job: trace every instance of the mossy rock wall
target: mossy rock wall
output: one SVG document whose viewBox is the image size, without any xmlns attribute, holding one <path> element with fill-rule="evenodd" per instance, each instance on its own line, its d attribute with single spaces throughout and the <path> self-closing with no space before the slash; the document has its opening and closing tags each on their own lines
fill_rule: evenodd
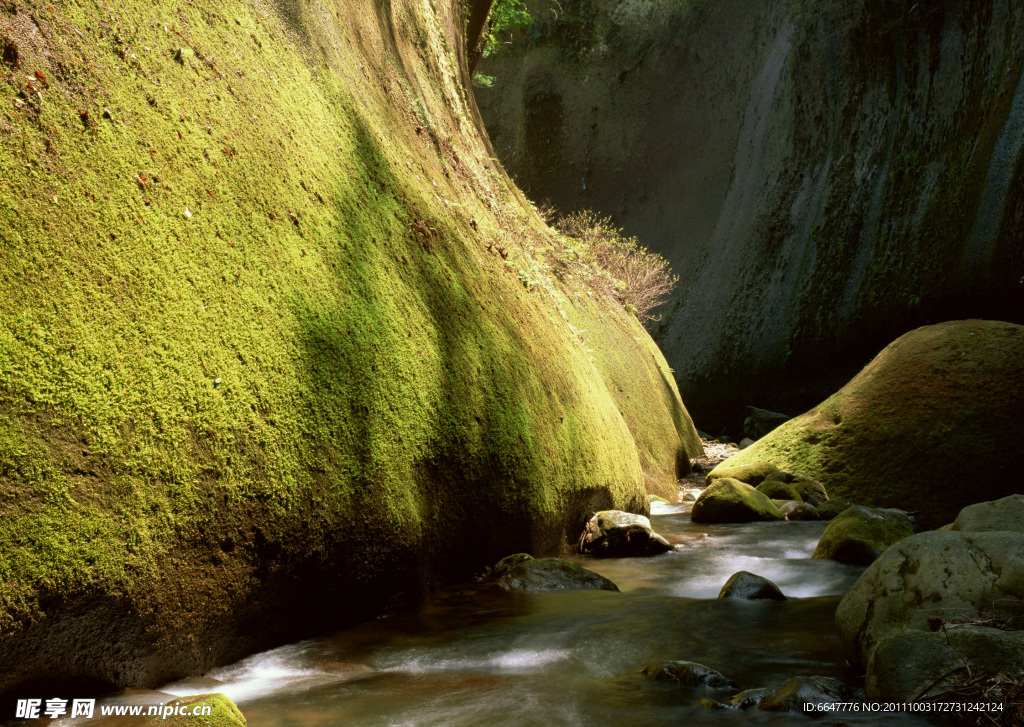
<svg viewBox="0 0 1024 727">
<path fill-rule="evenodd" d="M 462 3 L 450 2 L 132 2 L 77 0 L 55 5 L 19 0 L 0 6 L 5 101 L 0 114 L 0 665 L 0 694 L 28 680 L 69 680 L 108 686 L 143 686 L 201 671 L 266 645 L 415 604 L 429 586 L 515 551 L 557 552 L 578 536 L 588 512 L 608 508 L 646 510 L 645 472 L 674 477 L 680 454 L 700 447 L 662 357 L 631 315 L 581 284 L 543 274 L 527 242 L 550 234 L 493 159 L 468 84 Z M 627 367 L 617 351 L 637 351 Z M 528 270 L 544 285 L 523 284 Z"/>
<path fill-rule="evenodd" d="M 920 512 L 919 526 L 935 528 L 953 520 L 962 508 L 978 501 L 992 500 L 1019 492 L 1024 452 L 1017 444 L 1024 435 L 1024 326 L 1000 322 L 970 320 L 949 322 L 917 329 L 894 341 L 846 386 L 809 412 L 788 422 L 727 461 L 730 466 L 767 461 L 781 469 L 820 480 L 832 496 L 843 496 L 858 504 L 882 506 Z"/>
</svg>

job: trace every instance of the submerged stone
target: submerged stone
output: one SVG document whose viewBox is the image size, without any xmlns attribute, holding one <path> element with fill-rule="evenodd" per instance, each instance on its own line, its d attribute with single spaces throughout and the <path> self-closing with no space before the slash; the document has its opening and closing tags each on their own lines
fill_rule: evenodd
<svg viewBox="0 0 1024 727">
<path fill-rule="evenodd" d="M 808 676 L 798 676 L 790 679 L 775 687 L 767 687 L 745 690 L 722 702 L 706 699 L 700 701 L 701 706 L 711 709 L 745 710 L 753 708 L 774 712 L 803 712 L 803 705 L 807 703 L 828 704 L 850 701 L 851 695 L 850 690 L 840 681 L 831 677 Z"/>
<path fill-rule="evenodd" d="M 618 587 L 610 580 L 592 571 L 560 558 L 543 558 L 524 561 L 513 567 L 507 574 L 497 581 L 497 587 L 503 591 L 536 593 L 560 590 L 582 590 L 589 589 L 619 591 Z"/>
<path fill-rule="evenodd" d="M 680 660 L 662 662 L 648 666 L 643 672 L 648 679 L 663 681 L 674 681 L 686 686 L 702 686 L 714 689 L 739 689 L 739 685 L 715 670 L 695 662 Z"/>
</svg>

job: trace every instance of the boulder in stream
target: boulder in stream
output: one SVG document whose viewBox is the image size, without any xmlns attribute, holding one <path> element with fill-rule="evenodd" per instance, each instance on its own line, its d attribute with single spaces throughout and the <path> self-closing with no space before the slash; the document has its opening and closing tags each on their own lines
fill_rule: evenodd
<svg viewBox="0 0 1024 727">
<path fill-rule="evenodd" d="M 780 511 L 787 520 L 792 521 L 816 521 L 820 519 L 817 510 L 811 505 L 805 502 L 789 501 L 779 507 Z"/>
<path fill-rule="evenodd" d="M 1000 675 L 1018 675 L 1018 680 L 1024 677 L 1024 631 L 1010 631 L 973 624 L 949 624 L 935 631 L 906 630 L 893 632 L 882 639 L 874 649 L 867 665 L 866 688 L 868 698 L 889 701 L 908 702 L 948 695 L 970 684 L 983 685 L 986 680 L 995 680 Z"/>
<path fill-rule="evenodd" d="M 855 506 L 843 511 L 830 522 L 821 537 L 812 558 L 829 559 L 852 565 L 868 565 L 890 546 L 914 534 L 910 519 L 901 511 L 890 509 Z"/>
<path fill-rule="evenodd" d="M 840 681 L 831 677 L 808 676 L 799 676 L 789 679 L 778 686 L 758 688 L 742 691 L 723 702 L 706 699 L 700 701 L 701 706 L 712 709 L 721 709 L 744 710 L 755 708 L 766 711 L 779 712 L 802 712 L 805 703 L 826 704 L 851 701 L 851 691 Z"/>
<path fill-rule="evenodd" d="M 580 543 L 581 552 L 601 557 L 625 557 L 657 555 L 671 550 L 672 546 L 662 537 L 653 532 L 649 519 L 645 516 L 616 510 L 597 512 L 588 522 Z"/>
<path fill-rule="evenodd" d="M 735 523 L 776 520 L 782 520 L 783 516 L 769 498 L 748 484 L 729 478 L 715 480 L 703 491 L 694 504 L 691 513 L 691 521 L 698 523 Z"/>
<path fill-rule="evenodd" d="M 788 600 L 776 584 L 767 578 L 745 571 L 741 571 L 732 575 L 723 586 L 717 598 L 721 599 L 730 598 L 752 600 L 776 600 L 781 601 Z"/>
<path fill-rule="evenodd" d="M 499 589 L 510 592 L 519 592 L 536 593 L 560 590 L 579 590 L 590 589 L 618 591 L 618 587 L 610 580 L 594 572 L 561 558 L 528 559 L 513 567 L 508 573 L 497 581 L 496 585 Z"/>
<path fill-rule="evenodd" d="M 498 561 L 492 569 L 492 573 L 494 577 L 500 577 L 505 575 L 513 568 L 523 562 L 533 559 L 533 556 L 527 553 L 517 553 L 505 557 Z"/>
<path fill-rule="evenodd" d="M 824 481 L 832 492 L 866 505 L 894 504 L 919 513 L 922 527 L 933 528 L 950 522 L 962 508 L 980 500 L 995 500 L 1018 492 L 1024 464 L 1024 415 L 1024 326 L 999 321 L 959 320 L 919 328 L 895 340 L 839 391 L 809 411 L 779 427 L 723 464 L 730 468 L 769 462 L 777 468 Z M 970 464 L 971 480 L 965 483 L 965 462 Z"/>
<path fill-rule="evenodd" d="M 755 487 L 760 484 L 769 476 L 779 469 L 767 462 L 757 462 L 736 466 L 729 466 L 729 460 L 725 460 L 706 475 L 705 482 L 709 485 L 720 479 L 734 479 Z"/>
<path fill-rule="evenodd" d="M 842 497 L 836 497 L 829 499 L 820 505 L 815 506 L 822 520 L 831 520 L 849 508 L 854 506 L 854 503 Z"/>
<path fill-rule="evenodd" d="M 804 501 L 816 508 L 828 501 L 829 498 L 825 486 L 819 481 L 809 477 L 799 476 L 794 476 L 789 484 L 799 493 Z"/>
<path fill-rule="evenodd" d="M 739 689 L 739 685 L 715 670 L 695 662 L 680 660 L 673 660 L 650 665 L 642 671 L 649 680 L 674 681 L 686 686 L 701 686 L 713 689 Z"/>
<path fill-rule="evenodd" d="M 993 501 L 977 503 L 963 508 L 950 528 L 955 531 L 968 532 L 1012 531 L 1024 533 L 1024 495 L 1015 494 Z"/>
<path fill-rule="evenodd" d="M 777 499 L 785 501 L 803 501 L 802 497 L 792 485 L 776 479 L 767 479 L 755 488 L 759 491 L 771 499 Z"/>
<path fill-rule="evenodd" d="M 836 624 L 848 661 L 857 666 L 866 665 L 876 645 L 890 633 L 903 630 L 930 630 L 928 625 L 960 619 L 975 619 L 980 614 L 1018 615 L 1024 608 L 1024 534 L 1010 531 L 968 533 L 931 531 L 911 536 L 890 547 L 864 572 L 840 603 L 836 612 Z"/>
</svg>

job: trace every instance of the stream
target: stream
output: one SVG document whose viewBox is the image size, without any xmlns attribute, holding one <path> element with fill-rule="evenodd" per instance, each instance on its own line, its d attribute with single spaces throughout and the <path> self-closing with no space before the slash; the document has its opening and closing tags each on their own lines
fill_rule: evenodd
<svg viewBox="0 0 1024 727">
<path fill-rule="evenodd" d="M 780 522 L 709 526 L 690 523 L 688 505 L 656 505 L 651 518 L 654 529 L 676 544 L 676 551 L 652 558 L 595 559 L 581 556 L 573 560 L 613 580 L 623 592 L 572 591 L 512 596 L 469 588 L 441 593 L 414 615 L 382 619 L 337 633 L 264 652 L 210 672 L 206 677 L 170 684 L 159 691 L 177 696 L 220 690 L 240 705 L 251 727 L 312 727 L 316 725 L 714 725 L 815 723 L 801 715 L 707 710 L 696 703 L 703 695 L 724 699 L 732 693 L 646 680 L 640 671 L 650 663 L 671 659 L 693 660 L 720 671 L 745 688 L 773 685 L 800 674 L 845 679 L 863 700 L 863 691 L 845 666 L 833 622 L 835 606 L 864 569 L 810 557 L 825 524 L 817 522 Z M 787 602 L 716 600 L 721 585 L 738 570 L 748 570 L 773 580 L 792 599 Z M 824 716 L 823 723 L 872 724 L 928 724 L 916 716 L 842 713 Z M 115 700 L 153 703 L 154 692 L 138 692 Z"/>
</svg>

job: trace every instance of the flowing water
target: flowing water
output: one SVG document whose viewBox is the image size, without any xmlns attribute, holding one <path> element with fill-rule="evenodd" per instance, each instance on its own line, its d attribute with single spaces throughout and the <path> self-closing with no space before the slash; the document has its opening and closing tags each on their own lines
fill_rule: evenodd
<svg viewBox="0 0 1024 727">
<path fill-rule="evenodd" d="M 646 680 L 640 671 L 650 663 L 670 659 L 693 660 L 719 670 L 745 688 L 773 685 L 797 675 L 831 676 L 858 684 L 845 668 L 833 622 L 836 604 L 863 569 L 810 558 L 824 523 L 784 522 L 710 526 L 692 524 L 685 506 L 658 506 L 651 518 L 655 529 L 677 545 L 676 551 L 652 558 L 605 559 L 576 558 L 577 562 L 614 580 L 623 592 L 581 591 L 511 596 L 470 589 L 445 593 L 412 616 L 383 619 L 338 633 L 265 652 L 213 671 L 204 678 L 168 685 L 160 691 L 177 696 L 220 690 L 241 705 L 251 727 L 312 727 L 322 725 L 714 725 L 814 723 L 801 715 L 706 710 L 696 703 L 703 696 L 723 698 L 729 694 Z M 792 600 L 784 602 L 716 600 L 721 585 L 737 570 L 747 570 L 773 579 Z M 824 723 L 915 724 L 909 717 L 845 714 L 826 718 Z"/>
</svg>

